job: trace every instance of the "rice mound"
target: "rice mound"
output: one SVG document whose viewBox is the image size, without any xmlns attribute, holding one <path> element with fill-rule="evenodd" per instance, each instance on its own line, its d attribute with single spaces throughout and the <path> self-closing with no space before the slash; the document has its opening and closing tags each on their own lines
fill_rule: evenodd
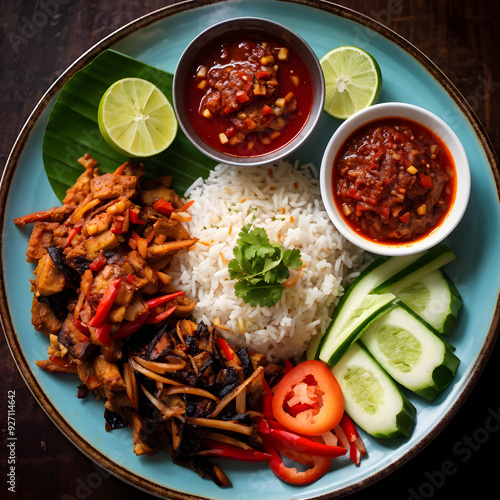
<svg viewBox="0 0 500 500">
<path fill-rule="evenodd" d="M 240 169 L 222 164 L 217 165 L 206 180 L 199 179 L 186 191 L 186 197 L 195 201 L 189 209 L 192 219 L 187 225 L 192 237 L 199 237 L 199 242 L 187 252 L 178 252 L 172 263 L 170 273 L 177 287 L 183 290 L 198 302 L 193 313 L 194 321 L 221 325 L 219 331 L 227 340 L 239 347 L 246 346 L 251 350 L 264 353 L 270 361 L 301 357 L 312 337 L 318 333 L 323 333 L 329 324 L 332 310 L 343 290 L 342 284 L 354 277 L 353 269 L 359 267 L 364 253 L 349 243 L 333 226 L 321 202 L 317 172 L 312 164 L 300 166 L 281 161 L 273 165 Z M 233 250 L 241 227 L 248 223 L 265 228 L 271 241 L 278 241 L 286 248 L 299 248 L 304 266 L 295 285 L 285 288 L 280 301 L 272 307 L 252 307 L 236 297 L 234 291 L 234 281 L 229 278 L 227 264 L 233 257 Z"/>
</svg>

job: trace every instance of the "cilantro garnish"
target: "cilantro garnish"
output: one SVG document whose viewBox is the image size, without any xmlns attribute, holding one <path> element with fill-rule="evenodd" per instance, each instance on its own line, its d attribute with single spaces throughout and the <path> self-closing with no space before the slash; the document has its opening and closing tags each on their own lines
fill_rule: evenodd
<svg viewBox="0 0 500 500">
<path fill-rule="evenodd" d="M 265 229 L 258 227 L 252 229 L 252 224 L 247 224 L 242 228 L 233 252 L 235 258 L 229 261 L 228 266 L 230 278 L 238 280 L 235 284 L 235 294 L 253 307 L 257 305 L 270 307 L 280 300 L 284 287 L 283 283 L 289 276 L 289 269 L 299 269 L 302 265 L 300 249 L 285 249 L 279 242 L 271 243 Z"/>
</svg>

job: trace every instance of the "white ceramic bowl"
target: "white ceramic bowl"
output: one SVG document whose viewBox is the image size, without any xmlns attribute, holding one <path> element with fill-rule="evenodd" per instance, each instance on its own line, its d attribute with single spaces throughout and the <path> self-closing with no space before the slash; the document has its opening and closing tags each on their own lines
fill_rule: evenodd
<svg viewBox="0 0 500 500">
<path fill-rule="evenodd" d="M 357 113 L 345 121 L 336 131 L 330 140 L 323 155 L 320 176 L 321 195 L 326 211 L 339 232 L 351 242 L 364 250 L 381 255 L 396 256 L 409 255 L 426 250 L 443 241 L 454 229 L 460 221 L 466 209 L 470 193 L 470 172 L 468 160 L 464 148 L 454 131 L 439 117 L 423 108 L 408 104 L 394 102 L 378 104 L 367 108 Z M 443 221 L 423 238 L 412 241 L 396 243 L 378 243 L 360 235 L 347 224 L 338 210 L 334 200 L 332 189 L 332 180 L 333 164 L 338 152 L 350 135 L 363 126 L 369 123 L 382 118 L 405 118 L 418 123 L 434 132 L 447 146 L 454 160 L 457 176 L 455 201 Z"/>
</svg>

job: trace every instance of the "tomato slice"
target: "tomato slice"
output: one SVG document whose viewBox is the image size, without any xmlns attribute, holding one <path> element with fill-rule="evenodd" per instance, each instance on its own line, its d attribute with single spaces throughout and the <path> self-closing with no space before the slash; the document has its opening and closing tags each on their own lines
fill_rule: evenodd
<svg viewBox="0 0 500 500">
<path fill-rule="evenodd" d="M 301 434 L 318 436 L 335 428 L 341 420 L 344 410 L 344 401 L 342 392 L 337 380 L 325 364 L 317 360 L 308 360 L 298 364 L 285 375 L 278 385 L 273 396 L 272 407 L 274 417 L 277 421 L 288 429 Z"/>
</svg>

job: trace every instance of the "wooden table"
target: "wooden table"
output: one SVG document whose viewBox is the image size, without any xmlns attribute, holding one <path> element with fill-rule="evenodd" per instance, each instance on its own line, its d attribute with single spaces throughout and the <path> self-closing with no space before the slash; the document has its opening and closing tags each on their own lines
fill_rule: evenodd
<svg viewBox="0 0 500 500">
<path fill-rule="evenodd" d="M 173 2 L 156 0 L 87 1 L 63 0 L 28 1 L 4 0 L 2 4 L 1 73 L 2 144 L 0 153 L 2 169 L 19 131 L 40 97 L 68 65 L 102 38 L 131 20 Z M 466 98 L 482 123 L 496 150 L 500 151 L 500 33 L 500 2 L 485 0 L 370 0 L 339 0 L 338 3 L 363 13 L 388 26 L 419 48 L 439 66 Z M 0 498 L 81 499 L 125 499 L 144 500 L 152 497 L 103 472 L 63 437 L 35 401 L 16 368 L 2 334 L 0 344 L 3 355 L 0 422 L 2 430 L 2 443 L 0 447 Z M 415 500 L 434 498 L 468 498 L 483 493 L 498 480 L 498 446 L 500 442 L 500 400 L 499 381 L 500 346 L 496 346 L 478 383 L 465 403 L 445 430 L 422 452 L 395 473 L 351 497 L 360 498 L 376 495 L 382 498 Z M 9 390 L 16 390 L 17 476 L 17 494 L 8 494 L 6 480 L 8 454 L 5 439 L 7 394 Z"/>
</svg>

